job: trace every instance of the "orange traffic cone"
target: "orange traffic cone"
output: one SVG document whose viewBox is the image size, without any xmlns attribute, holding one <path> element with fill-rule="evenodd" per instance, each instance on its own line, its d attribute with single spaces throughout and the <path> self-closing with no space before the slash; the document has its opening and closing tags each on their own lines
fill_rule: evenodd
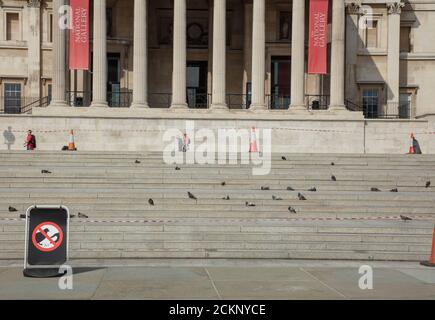
<svg viewBox="0 0 435 320">
<path fill-rule="evenodd" d="M 70 138 L 68 146 L 68 151 L 75 151 L 77 150 L 75 145 L 74 132 L 72 129 L 70 133 Z"/>
<path fill-rule="evenodd" d="M 409 152 L 407 153 L 412 154 L 416 153 L 415 152 L 414 147 L 414 135 L 415 134 L 411 133 L 410 143 Z"/>
<path fill-rule="evenodd" d="M 252 127 L 251 131 L 250 144 L 249 152 L 252 153 L 257 153 L 258 151 L 256 137 L 256 131 L 255 127 Z"/>
<path fill-rule="evenodd" d="M 429 261 L 425 261 L 421 262 L 421 266 L 422 265 L 430 267 L 435 267 L 435 225 L 434 227 L 433 237 L 432 246 L 432 250 L 431 255 L 429 259 Z"/>
</svg>

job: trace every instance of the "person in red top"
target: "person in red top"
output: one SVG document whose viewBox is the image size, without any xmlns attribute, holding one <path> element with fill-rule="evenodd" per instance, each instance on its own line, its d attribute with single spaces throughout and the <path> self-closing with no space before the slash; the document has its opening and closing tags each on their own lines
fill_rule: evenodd
<svg viewBox="0 0 435 320">
<path fill-rule="evenodd" d="M 27 150 L 32 150 L 36 149 L 36 139 L 34 135 L 33 135 L 31 130 L 29 130 L 25 142 L 25 147 L 27 147 Z"/>
</svg>

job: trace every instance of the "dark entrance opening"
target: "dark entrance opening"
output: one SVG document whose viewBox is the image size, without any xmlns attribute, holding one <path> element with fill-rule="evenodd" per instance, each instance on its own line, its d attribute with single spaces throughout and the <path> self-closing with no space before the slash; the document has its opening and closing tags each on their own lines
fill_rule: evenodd
<svg viewBox="0 0 435 320">
<path fill-rule="evenodd" d="M 207 91 L 208 65 L 208 61 L 187 61 L 187 96 L 188 104 L 189 108 L 208 108 L 209 103 L 209 99 Z"/>
<path fill-rule="evenodd" d="M 291 70 L 290 56 L 272 56 L 271 77 L 271 109 L 288 109 L 290 102 L 290 68 Z"/>
</svg>

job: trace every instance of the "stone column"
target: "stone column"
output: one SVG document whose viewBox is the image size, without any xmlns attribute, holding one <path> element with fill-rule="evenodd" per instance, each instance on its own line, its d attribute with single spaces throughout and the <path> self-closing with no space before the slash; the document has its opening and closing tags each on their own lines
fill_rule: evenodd
<svg viewBox="0 0 435 320">
<path fill-rule="evenodd" d="M 400 18 L 402 7 L 405 5 L 399 1 L 387 2 L 388 14 L 388 46 L 387 69 L 387 104 L 388 112 L 391 113 L 398 110 L 399 106 L 400 88 L 399 80 L 400 70 Z"/>
<path fill-rule="evenodd" d="M 227 110 L 226 97 L 226 0 L 214 0 L 213 19 L 213 69 L 212 102 L 211 109 Z"/>
<path fill-rule="evenodd" d="M 346 110 L 345 105 L 344 91 L 345 53 L 345 6 L 343 0 L 333 0 L 332 17 L 332 38 L 331 61 L 331 74 L 330 105 L 329 109 L 332 111 L 337 111 Z"/>
<path fill-rule="evenodd" d="M 172 87 L 172 102 L 171 109 L 186 109 L 188 108 L 186 96 L 186 82 L 187 70 L 186 66 L 187 54 L 187 47 L 186 49 L 187 42 L 186 38 L 187 28 L 187 13 L 186 0 L 176 0 L 174 3 L 174 16 L 173 39 L 173 64 Z"/>
<path fill-rule="evenodd" d="M 307 109 L 305 101 L 305 1 L 301 1 L 293 0 L 292 39 L 291 43 L 292 47 L 291 66 L 291 99 L 290 110 L 305 110 Z"/>
<path fill-rule="evenodd" d="M 252 64 L 252 99 L 251 110 L 266 110 L 267 108 L 265 101 L 265 25 L 265 0 L 254 0 L 253 7 L 253 21 Z"/>
<path fill-rule="evenodd" d="M 28 81 L 29 83 L 27 95 L 34 99 L 39 99 L 41 95 L 41 46 L 40 48 L 41 40 L 40 17 L 41 15 L 41 0 L 29 0 L 28 3 L 28 73 Z"/>
<path fill-rule="evenodd" d="M 106 23 L 106 0 L 94 0 L 94 16 L 93 27 L 94 25 L 93 40 L 93 95 L 91 107 L 108 107 L 107 98 L 107 62 Z"/>
<path fill-rule="evenodd" d="M 133 74 L 133 97 L 132 108 L 149 108 L 148 103 L 147 90 L 148 92 L 147 73 L 147 63 L 148 65 L 147 52 L 148 48 L 147 43 L 147 0 L 134 0 L 134 51 Z"/>
<path fill-rule="evenodd" d="M 65 0 L 53 0 L 53 48 L 52 52 L 53 58 L 52 85 L 52 99 L 49 107 L 67 107 L 66 96 L 66 29 L 62 28 L 60 21 L 61 14 L 59 13 L 60 7 L 65 4 Z"/>
<path fill-rule="evenodd" d="M 358 93 L 356 80 L 357 56 L 359 45 L 360 38 L 359 35 L 359 16 L 361 8 L 361 0 L 351 2 L 346 4 L 347 13 L 346 20 L 346 70 L 345 89 L 346 97 L 356 104 L 358 101 Z"/>
</svg>

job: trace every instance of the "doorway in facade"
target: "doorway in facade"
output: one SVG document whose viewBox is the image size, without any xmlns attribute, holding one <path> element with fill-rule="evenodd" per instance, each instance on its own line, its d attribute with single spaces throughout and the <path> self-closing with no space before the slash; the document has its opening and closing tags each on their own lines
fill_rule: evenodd
<svg viewBox="0 0 435 320">
<path fill-rule="evenodd" d="M 207 90 L 207 85 L 208 61 L 187 61 L 187 96 L 188 104 L 189 108 L 207 108 L 209 103 L 208 95 Z"/>
<path fill-rule="evenodd" d="M 121 91 L 120 80 L 121 69 L 120 60 L 120 53 L 107 53 L 107 71 L 108 69 L 107 78 L 107 86 L 108 100 L 109 106 L 114 107 L 121 107 L 124 99 L 123 94 Z"/>
<path fill-rule="evenodd" d="M 288 109 L 290 102 L 290 71 L 291 65 L 290 60 L 290 56 L 273 56 L 271 60 L 272 61 L 271 72 L 271 109 Z"/>
</svg>

